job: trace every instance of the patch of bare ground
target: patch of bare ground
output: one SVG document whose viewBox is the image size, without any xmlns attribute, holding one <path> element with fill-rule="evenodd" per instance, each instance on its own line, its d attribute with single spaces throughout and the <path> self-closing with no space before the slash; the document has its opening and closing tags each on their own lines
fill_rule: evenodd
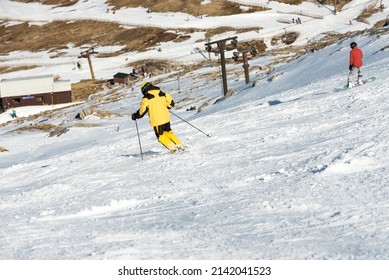
<svg viewBox="0 0 389 280">
<path fill-rule="evenodd" d="M 284 63 L 288 63 L 286 62 L 292 61 L 305 54 L 309 52 L 314 52 L 345 39 L 345 35 L 335 33 L 331 33 L 322 38 L 318 41 L 309 42 L 305 45 L 301 46 L 287 46 L 283 48 L 279 48 L 271 50 L 266 53 L 269 55 L 281 55 L 279 59 L 272 64 Z M 286 54 L 295 54 L 290 56 Z"/>
<path fill-rule="evenodd" d="M 37 123 L 39 124 L 33 124 L 19 127 L 14 130 L 13 131 L 17 133 L 20 133 L 28 131 L 35 131 L 50 132 L 59 127 L 57 125 L 49 124 Z"/>
<path fill-rule="evenodd" d="M 103 90 L 103 86 L 100 82 L 91 80 L 83 80 L 77 83 L 73 83 L 71 86 L 72 94 L 72 101 L 75 102 L 83 101 L 87 100 L 89 96 L 99 92 Z"/>
<path fill-rule="evenodd" d="M 389 21 L 387 18 L 386 20 L 382 20 L 377 22 L 376 23 L 374 26 L 375 28 L 379 28 L 386 27 L 389 25 Z"/>
<path fill-rule="evenodd" d="M 251 48 L 255 48 L 256 52 L 260 54 L 265 52 L 267 48 L 267 47 L 263 40 L 250 40 L 252 41 L 239 42 L 238 45 L 238 51 L 242 51 L 247 50 Z"/>
<path fill-rule="evenodd" d="M 146 60 L 142 60 L 138 61 L 134 64 L 135 63 L 132 63 L 128 66 L 133 65 L 135 65 L 135 68 L 140 69 L 138 68 L 142 68 L 144 69 L 146 73 L 150 74 L 153 76 L 170 72 L 178 68 L 182 68 L 184 66 L 183 65 L 176 63 L 172 63 L 166 60 L 153 60 L 150 59 Z"/>
<path fill-rule="evenodd" d="M 85 128 L 102 127 L 102 125 L 101 124 L 87 123 L 76 123 L 74 124 L 70 127 L 74 127 Z"/>
<path fill-rule="evenodd" d="M 290 45 L 298 38 L 299 34 L 300 33 L 294 32 L 290 32 L 279 36 L 274 36 L 271 41 L 271 43 L 274 47 L 274 45 L 278 45 L 282 43 L 288 45 Z"/>
<path fill-rule="evenodd" d="M 12 72 L 25 70 L 32 69 L 37 67 L 39 66 L 20 66 L 18 67 L 0 67 L 0 74 L 8 73 Z"/>
<path fill-rule="evenodd" d="M 104 46 L 121 45 L 124 47 L 117 53 L 108 54 L 106 53 L 96 55 L 99 57 L 106 57 L 118 55 L 120 53 L 135 51 L 143 51 L 150 48 L 154 48 L 162 42 L 170 42 L 168 41 L 181 42 L 191 38 L 187 32 L 200 31 L 195 29 L 184 30 L 180 30 L 176 33 L 159 28 L 137 27 L 139 28 L 126 29 L 115 23 L 85 20 L 73 22 L 56 21 L 48 23 L 44 25 L 30 25 L 26 22 L 21 22 L 20 24 L 8 26 L 6 24 L 0 25 L 0 53 L 8 53 L 14 51 L 38 51 L 49 50 L 57 52 L 56 56 L 63 55 L 71 42 L 75 47 L 95 45 Z M 255 29 L 236 29 L 232 27 L 220 27 L 206 32 L 206 39 L 228 31 L 245 32 Z M 10 72 L 12 69 L 6 68 L 2 68 L 1 73 Z M 20 70 L 20 68 L 16 68 L 15 71 Z"/>
<path fill-rule="evenodd" d="M 223 26 L 221 27 L 214 28 L 212 29 L 206 30 L 205 34 L 205 38 L 208 39 L 213 37 L 227 32 L 234 31 L 237 33 L 242 33 L 252 31 L 256 31 L 260 28 L 235 28 L 227 26 Z"/>
<path fill-rule="evenodd" d="M 80 0 L 12 0 L 16 2 L 29 3 L 40 3 L 46 5 L 53 5 L 62 7 L 71 6 L 77 3 Z"/>
<path fill-rule="evenodd" d="M 302 3 L 303 2 L 305 1 L 303 0 L 278 0 L 275 2 L 286 3 L 284 4 L 294 5 L 298 5 Z"/>
<path fill-rule="evenodd" d="M 245 4 L 249 9 L 241 9 L 242 4 L 238 4 L 227 0 L 213 0 L 206 4 L 201 4 L 202 0 L 130 0 L 132 1 L 124 0 L 107 0 L 107 3 L 115 10 L 125 7 L 129 8 L 138 7 L 143 7 L 150 12 L 180 12 L 190 14 L 196 16 L 206 15 L 213 16 L 223 16 L 244 13 L 249 13 L 266 10 L 267 9 L 259 6 Z"/>
<path fill-rule="evenodd" d="M 177 38 L 178 35 L 160 28 L 141 28 L 127 29 L 120 26 L 119 24 L 99 21 L 84 21 L 69 22 L 57 21 L 51 22 L 41 26 L 35 25 L 30 25 L 26 22 L 10 26 L 0 25 L 0 53 L 6 53 L 19 50 L 39 51 L 46 50 L 63 50 L 68 48 L 67 44 L 72 43 L 77 47 L 85 45 L 99 45 L 103 46 L 120 45 L 124 46 L 121 52 L 132 51 L 143 51 L 148 48 L 153 47 L 158 43 L 171 41 Z"/>
<path fill-rule="evenodd" d="M 238 6 L 247 6 L 255 10 L 262 7 L 257 7 L 248 3 L 244 5 L 240 4 L 237 4 L 227 0 L 213 0 L 206 4 L 201 4 L 202 0 L 107 0 L 106 2 L 114 11 L 124 7 L 143 7 L 148 8 L 154 12 L 183 12 L 195 15 L 200 13 L 211 15 L 225 15 L 232 14 L 233 10 L 243 12 Z M 40 3 L 46 5 L 51 5 L 63 7 L 66 6 L 72 6 L 81 0 L 12 0 L 16 2 L 29 3 Z M 304 1 L 302 0 L 278 0 L 277 2 L 285 3 L 293 5 L 296 5 Z M 250 12 L 249 10 L 244 12 Z"/>
<path fill-rule="evenodd" d="M 13 131 L 13 132 L 20 133 L 35 131 L 44 132 L 49 133 L 48 137 L 58 136 L 56 137 L 60 136 L 70 130 L 69 129 L 69 128 L 51 124 L 36 123 L 38 124 L 32 124 L 25 126 L 21 126 L 14 130 Z"/>
<path fill-rule="evenodd" d="M 8 150 L 0 146 L 0 152 L 4 152 L 8 151 Z"/>
<path fill-rule="evenodd" d="M 341 11 L 344 6 L 353 0 L 339 0 L 335 2 L 333 1 L 335 0 L 312 0 L 309 2 L 318 3 L 319 3 L 328 7 L 331 9 L 334 9 L 334 3 L 336 3 L 336 9 L 337 11 Z M 303 0 L 302 2 L 304 2 Z"/>
<path fill-rule="evenodd" d="M 380 11 L 380 7 L 376 7 L 375 4 L 375 2 L 372 2 L 374 3 L 370 5 L 362 11 L 362 12 L 359 16 L 354 19 L 361 22 L 364 22 L 368 24 L 367 18 L 368 18 L 372 15 Z"/>
<path fill-rule="evenodd" d="M 237 4 L 227 0 L 213 0 L 206 4 L 201 4 L 202 0 L 107 0 L 106 3 L 114 10 L 118 10 L 124 7 L 144 7 L 149 9 L 153 12 L 182 12 L 194 15 L 203 14 L 214 16 L 228 15 L 239 12 L 243 12 L 240 6 L 249 6 L 253 11 L 262 10 L 264 9 L 248 3 L 244 5 L 242 4 Z M 40 3 L 45 5 L 64 6 L 72 6 L 81 0 L 13 0 L 13 1 L 25 3 Z M 276 0 L 279 2 L 293 5 L 297 5 L 303 2 L 303 0 Z M 324 0 L 324 2 L 331 1 L 333 0 Z M 253 12 L 249 10 L 244 12 Z"/>
</svg>

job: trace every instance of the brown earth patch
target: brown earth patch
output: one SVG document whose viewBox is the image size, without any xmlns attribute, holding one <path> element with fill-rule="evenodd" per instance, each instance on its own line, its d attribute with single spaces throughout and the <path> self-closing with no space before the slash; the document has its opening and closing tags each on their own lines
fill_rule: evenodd
<svg viewBox="0 0 389 280">
<path fill-rule="evenodd" d="M 243 5 L 251 8 L 244 12 L 239 6 L 244 6 L 227 0 L 214 0 L 209 3 L 202 5 L 200 0 L 134 0 L 130 1 L 126 0 L 107 0 L 107 3 L 112 6 L 114 10 L 117 10 L 124 7 L 130 8 L 139 7 L 143 7 L 151 12 L 180 12 L 190 14 L 196 16 L 206 15 L 211 16 L 223 16 L 235 14 L 256 12 L 266 10 L 262 7 L 248 5 L 250 4 Z"/>
<path fill-rule="evenodd" d="M 36 124 L 32 125 L 22 126 L 12 131 L 19 133 L 26 131 L 38 131 L 49 132 L 58 127 L 57 125 L 49 124 Z"/>
<path fill-rule="evenodd" d="M 287 45 L 289 45 L 291 44 L 298 38 L 299 34 L 295 32 L 291 32 L 281 35 L 272 37 L 271 44 L 273 45 L 277 45 L 281 43 L 283 43 Z"/>
<path fill-rule="evenodd" d="M 376 28 L 380 28 L 385 27 L 389 25 L 389 20 L 385 19 L 386 20 L 383 20 L 376 22 L 377 23 L 373 26 Z"/>
<path fill-rule="evenodd" d="M 96 81 L 88 80 L 84 80 L 77 83 L 73 83 L 71 86 L 72 94 L 72 101 L 75 102 L 83 101 L 87 100 L 90 95 L 97 93 L 103 90 L 103 88 L 102 84 Z"/>
<path fill-rule="evenodd" d="M 303 0 L 277 0 L 277 2 L 283 3 L 291 5 L 298 5 L 302 3 L 303 2 L 305 1 Z"/>
<path fill-rule="evenodd" d="M 37 67 L 39 66 L 21 66 L 19 67 L 0 67 L 0 74 L 8 73 L 12 72 L 25 70 L 32 69 Z"/>
<path fill-rule="evenodd" d="M 0 152 L 4 152 L 8 151 L 8 150 L 0 146 Z"/>
<path fill-rule="evenodd" d="M 77 3 L 80 0 L 12 0 L 16 2 L 29 3 L 40 3 L 46 5 L 53 5 L 63 7 L 67 6 L 71 6 Z"/>
<path fill-rule="evenodd" d="M 359 16 L 355 18 L 358 21 L 368 23 L 367 18 L 368 18 L 372 15 L 380 11 L 380 7 L 375 7 L 374 5 L 370 5 L 366 9 L 365 8 Z"/>
<path fill-rule="evenodd" d="M 251 48 L 254 47 L 257 53 L 260 54 L 265 52 L 267 48 L 267 47 L 263 40 L 253 40 L 251 41 L 245 41 L 247 42 L 238 43 L 238 49 L 239 51 L 243 51 Z"/>
<path fill-rule="evenodd" d="M 92 21 L 74 22 L 67 24 L 63 22 L 58 21 L 42 26 L 30 26 L 29 28 L 27 23 L 6 27 L 0 25 L 0 52 L 5 53 L 18 50 L 40 51 L 50 49 L 54 52 L 56 50 L 67 49 L 68 41 L 72 42 L 75 46 L 94 45 L 108 46 L 120 43 L 124 46 L 120 53 L 131 51 L 142 51 L 148 48 L 156 47 L 161 42 L 173 41 L 178 42 L 186 40 L 191 37 L 182 30 L 178 30 L 178 34 L 166 31 L 159 28 L 135 28 L 130 30 L 121 28 L 116 24 Z M 229 27 L 222 27 L 214 30 L 210 30 L 206 33 L 206 37 L 210 37 L 230 31 L 244 32 L 254 29 L 236 29 Z M 36 67 L 34 66 L 13 68 L 5 67 L 0 68 L 0 72 L 4 73 Z M 101 57 L 117 56 L 117 53 L 103 53 L 96 56 Z M 55 56 L 60 56 L 66 52 L 55 53 Z M 191 28 L 190 32 L 199 31 Z M 51 34 L 57 34 L 61 34 L 53 37 Z"/>
<path fill-rule="evenodd" d="M 148 48 L 155 46 L 157 43 L 171 41 L 177 38 L 177 34 L 166 31 L 160 28 L 142 28 L 126 29 L 120 26 L 119 24 L 99 21 L 82 21 L 72 22 L 54 21 L 41 26 L 35 25 L 29 26 L 26 22 L 16 25 L 8 26 L 0 25 L 0 53 L 7 53 L 12 51 L 21 50 L 37 51 L 48 50 L 67 49 L 69 43 L 73 43 L 77 47 L 85 45 L 99 45 L 103 46 L 116 45 L 124 45 L 123 51 L 143 51 Z"/>
<path fill-rule="evenodd" d="M 223 26 L 219 27 L 207 30 L 205 34 L 205 38 L 208 39 L 213 37 L 217 35 L 232 31 L 234 31 L 237 33 L 241 33 L 258 30 L 258 28 L 234 28 L 227 26 Z"/>
<path fill-rule="evenodd" d="M 196 16 L 204 15 L 213 16 L 223 16 L 244 13 L 251 13 L 259 11 L 267 10 L 266 8 L 259 6 L 247 4 L 239 4 L 226 0 L 214 0 L 206 4 L 202 5 L 200 0 L 107 0 L 106 3 L 110 6 L 111 10 L 116 11 L 122 8 L 130 8 L 143 7 L 151 12 L 181 12 L 190 14 Z M 71 6 L 77 3 L 80 0 L 13 0 L 17 2 L 28 3 L 40 3 L 46 5 L 53 5 L 61 7 L 67 6 Z M 289 3 L 287 4 L 301 3 L 303 0 L 280 0 L 279 2 Z M 242 11 L 241 6 L 245 6 L 249 8 Z"/>
</svg>

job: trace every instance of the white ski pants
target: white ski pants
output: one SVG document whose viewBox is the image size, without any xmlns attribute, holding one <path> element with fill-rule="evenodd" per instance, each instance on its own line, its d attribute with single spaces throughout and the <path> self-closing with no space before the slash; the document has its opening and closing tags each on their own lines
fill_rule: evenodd
<svg viewBox="0 0 389 280">
<path fill-rule="evenodd" d="M 349 73 L 348 78 L 348 83 L 352 83 L 353 77 L 354 75 L 355 77 L 356 72 L 358 73 L 357 77 L 357 81 L 360 82 L 362 79 L 363 73 L 362 75 L 361 66 L 360 68 L 354 67 L 353 66 Z"/>
</svg>

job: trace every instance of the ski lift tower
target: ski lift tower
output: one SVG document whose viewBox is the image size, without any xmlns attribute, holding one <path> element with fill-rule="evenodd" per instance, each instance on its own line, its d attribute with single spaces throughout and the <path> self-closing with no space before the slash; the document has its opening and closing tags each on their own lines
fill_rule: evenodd
<svg viewBox="0 0 389 280">
<path fill-rule="evenodd" d="M 237 47 L 237 36 L 232 37 L 216 41 L 206 43 L 205 45 L 208 52 L 212 52 L 213 51 L 220 54 L 222 74 L 223 86 L 224 97 L 227 97 L 228 92 L 227 79 L 226 70 L 225 59 L 225 55 L 224 53 L 226 49 L 226 41 L 232 40 L 231 41 L 232 46 L 236 49 Z M 218 45 L 217 46 L 216 50 L 212 50 L 212 45 L 214 44 Z"/>
<path fill-rule="evenodd" d="M 242 54 L 243 60 L 243 65 L 245 76 L 245 80 L 246 84 L 250 83 L 249 73 L 249 69 L 248 58 L 249 60 L 248 54 L 251 54 L 251 57 L 255 57 L 257 53 L 256 49 L 253 47 L 252 47 L 245 50 L 237 52 L 233 52 L 233 57 L 234 61 L 238 61 L 240 54 Z"/>
<path fill-rule="evenodd" d="M 95 80 L 94 72 L 93 69 L 90 55 L 92 54 L 96 54 L 99 52 L 94 51 L 94 47 L 92 47 L 87 50 L 82 52 L 81 52 L 79 57 L 77 58 L 87 58 L 91 74 L 92 80 Z"/>
</svg>

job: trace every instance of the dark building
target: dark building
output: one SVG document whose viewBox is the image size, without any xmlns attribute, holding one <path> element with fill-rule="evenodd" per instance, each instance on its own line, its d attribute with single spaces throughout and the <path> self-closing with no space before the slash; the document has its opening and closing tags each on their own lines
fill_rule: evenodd
<svg viewBox="0 0 389 280">
<path fill-rule="evenodd" d="M 127 84 L 129 80 L 130 74 L 128 74 L 119 72 L 113 76 L 114 78 L 114 82 L 116 83 L 123 84 Z"/>
<path fill-rule="evenodd" d="M 10 108 L 14 108 L 23 106 L 38 105 L 48 105 L 66 103 L 71 102 L 71 84 L 69 80 L 54 80 L 53 75 L 43 75 L 37 76 L 5 79 L 0 80 L 0 110 L 4 111 Z"/>
</svg>

